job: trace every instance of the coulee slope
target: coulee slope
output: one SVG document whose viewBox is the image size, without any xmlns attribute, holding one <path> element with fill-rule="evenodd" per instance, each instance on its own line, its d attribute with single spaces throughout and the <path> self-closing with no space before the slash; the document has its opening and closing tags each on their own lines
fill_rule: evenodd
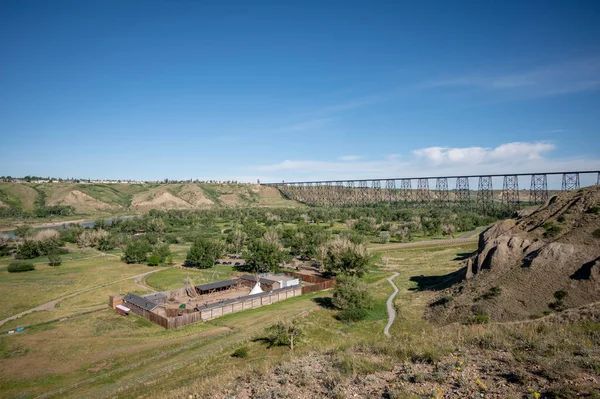
<svg viewBox="0 0 600 399">
<path fill-rule="evenodd" d="M 442 288 L 454 283 L 431 304 L 428 314 L 431 320 L 446 322 L 465 321 L 478 315 L 482 316 L 478 321 L 485 321 L 485 316 L 494 321 L 506 321 L 537 317 L 553 309 L 570 308 L 600 301 L 600 190 L 600 185 L 574 191 L 562 193 L 553 197 L 545 204 L 529 215 L 499 222 L 480 234 L 477 252 L 465 261 L 464 267 L 447 278 L 444 283 L 430 289 Z M 555 294 L 561 291 L 558 295 L 565 298 L 557 301 Z"/>
<path fill-rule="evenodd" d="M 41 199 L 48 205 L 72 205 L 78 214 L 105 214 L 131 212 L 138 213 L 154 209 L 203 209 L 221 206 L 298 206 L 296 202 L 284 199 L 276 188 L 250 184 L 224 183 L 143 184 L 87 184 L 65 183 L 0 183 L 0 199 L 2 206 L 13 206 L 25 211 L 33 209 L 35 203 Z"/>
</svg>

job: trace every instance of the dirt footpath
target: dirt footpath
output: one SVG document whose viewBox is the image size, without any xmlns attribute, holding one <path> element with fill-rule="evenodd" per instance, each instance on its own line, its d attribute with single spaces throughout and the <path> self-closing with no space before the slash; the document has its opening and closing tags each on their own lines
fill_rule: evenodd
<svg viewBox="0 0 600 399">
<path fill-rule="evenodd" d="M 0 321 L 0 326 L 10 321 L 36 311 L 43 311 L 45 310 L 50 311 L 54 310 L 57 303 L 71 297 L 90 291 L 112 284 L 119 282 L 124 281 L 131 279 L 136 279 L 136 283 L 140 278 L 140 280 L 149 275 L 155 273 L 159 271 L 164 270 L 164 268 L 160 268 L 155 270 L 138 275 L 129 277 L 122 279 L 109 282 L 99 285 L 84 289 L 59 298 L 23 312 L 22 312 Z M 150 288 L 145 286 L 144 286 L 144 288 Z"/>
</svg>

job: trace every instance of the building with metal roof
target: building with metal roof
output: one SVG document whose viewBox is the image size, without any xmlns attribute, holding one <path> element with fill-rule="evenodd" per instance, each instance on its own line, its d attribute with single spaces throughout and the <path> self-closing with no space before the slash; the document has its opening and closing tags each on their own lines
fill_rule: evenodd
<svg viewBox="0 0 600 399">
<path fill-rule="evenodd" d="M 149 301 L 159 304 L 163 304 L 167 301 L 167 296 L 163 293 L 153 293 L 155 294 L 151 294 L 143 296 L 143 298 Z"/>
<path fill-rule="evenodd" d="M 131 304 L 148 311 L 151 311 L 160 305 L 147 299 L 136 295 L 134 294 L 129 293 L 124 297 L 123 301 L 127 303 Z"/>
<path fill-rule="evenodd" d="M 225 281 L 220 281 L 212 283 L 200 285 L 195 286 L 195 287 L 199 294 L 204 294 L 210 292 L 214 292 L 228 289 L 234 287 L 238 285 L 238 280 L 223 280 Z"/>
</svg>

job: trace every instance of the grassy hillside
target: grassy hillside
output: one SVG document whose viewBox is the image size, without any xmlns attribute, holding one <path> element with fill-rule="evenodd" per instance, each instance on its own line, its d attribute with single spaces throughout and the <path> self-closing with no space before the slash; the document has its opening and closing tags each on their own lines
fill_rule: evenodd
<svg viewBox="0 0 600 399">
<path fill-rule="evenodd" d="M 277 189 L 251 184 L 200 183 L 178 184 L 97 184 L 51 183 L 36 184 L 32 183 L 0 183 L 0 206 L 11 207 L 24 211 L 32 211 L 39 202 L 49 206 L 58 205 L 74 206 L 77 214 L 89 216 L 130 213 L 142 213 L 152 209 L 203 209 L 215 207 L 256 206 L 282 207 L 297 206 L 295 202 L 283 199 Z"/>
</svg>

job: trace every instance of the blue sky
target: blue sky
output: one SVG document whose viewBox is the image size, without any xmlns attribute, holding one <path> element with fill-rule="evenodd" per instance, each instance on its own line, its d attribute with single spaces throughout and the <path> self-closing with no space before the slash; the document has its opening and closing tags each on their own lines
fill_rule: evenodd
<svg viewBox="0 0 600 399">
<path fill-rule="evenodd" d="M 340 2 L 303 2 L 103 1 L 4 1 L 0 3 L 0 175 L 48 175 L 66 177 L 140 179 L 189 178 L 254 181 L 395 177 L 473 173 L 535 172 L 568 169 L 600 169 L 600 1 Z"/>
</svg>

